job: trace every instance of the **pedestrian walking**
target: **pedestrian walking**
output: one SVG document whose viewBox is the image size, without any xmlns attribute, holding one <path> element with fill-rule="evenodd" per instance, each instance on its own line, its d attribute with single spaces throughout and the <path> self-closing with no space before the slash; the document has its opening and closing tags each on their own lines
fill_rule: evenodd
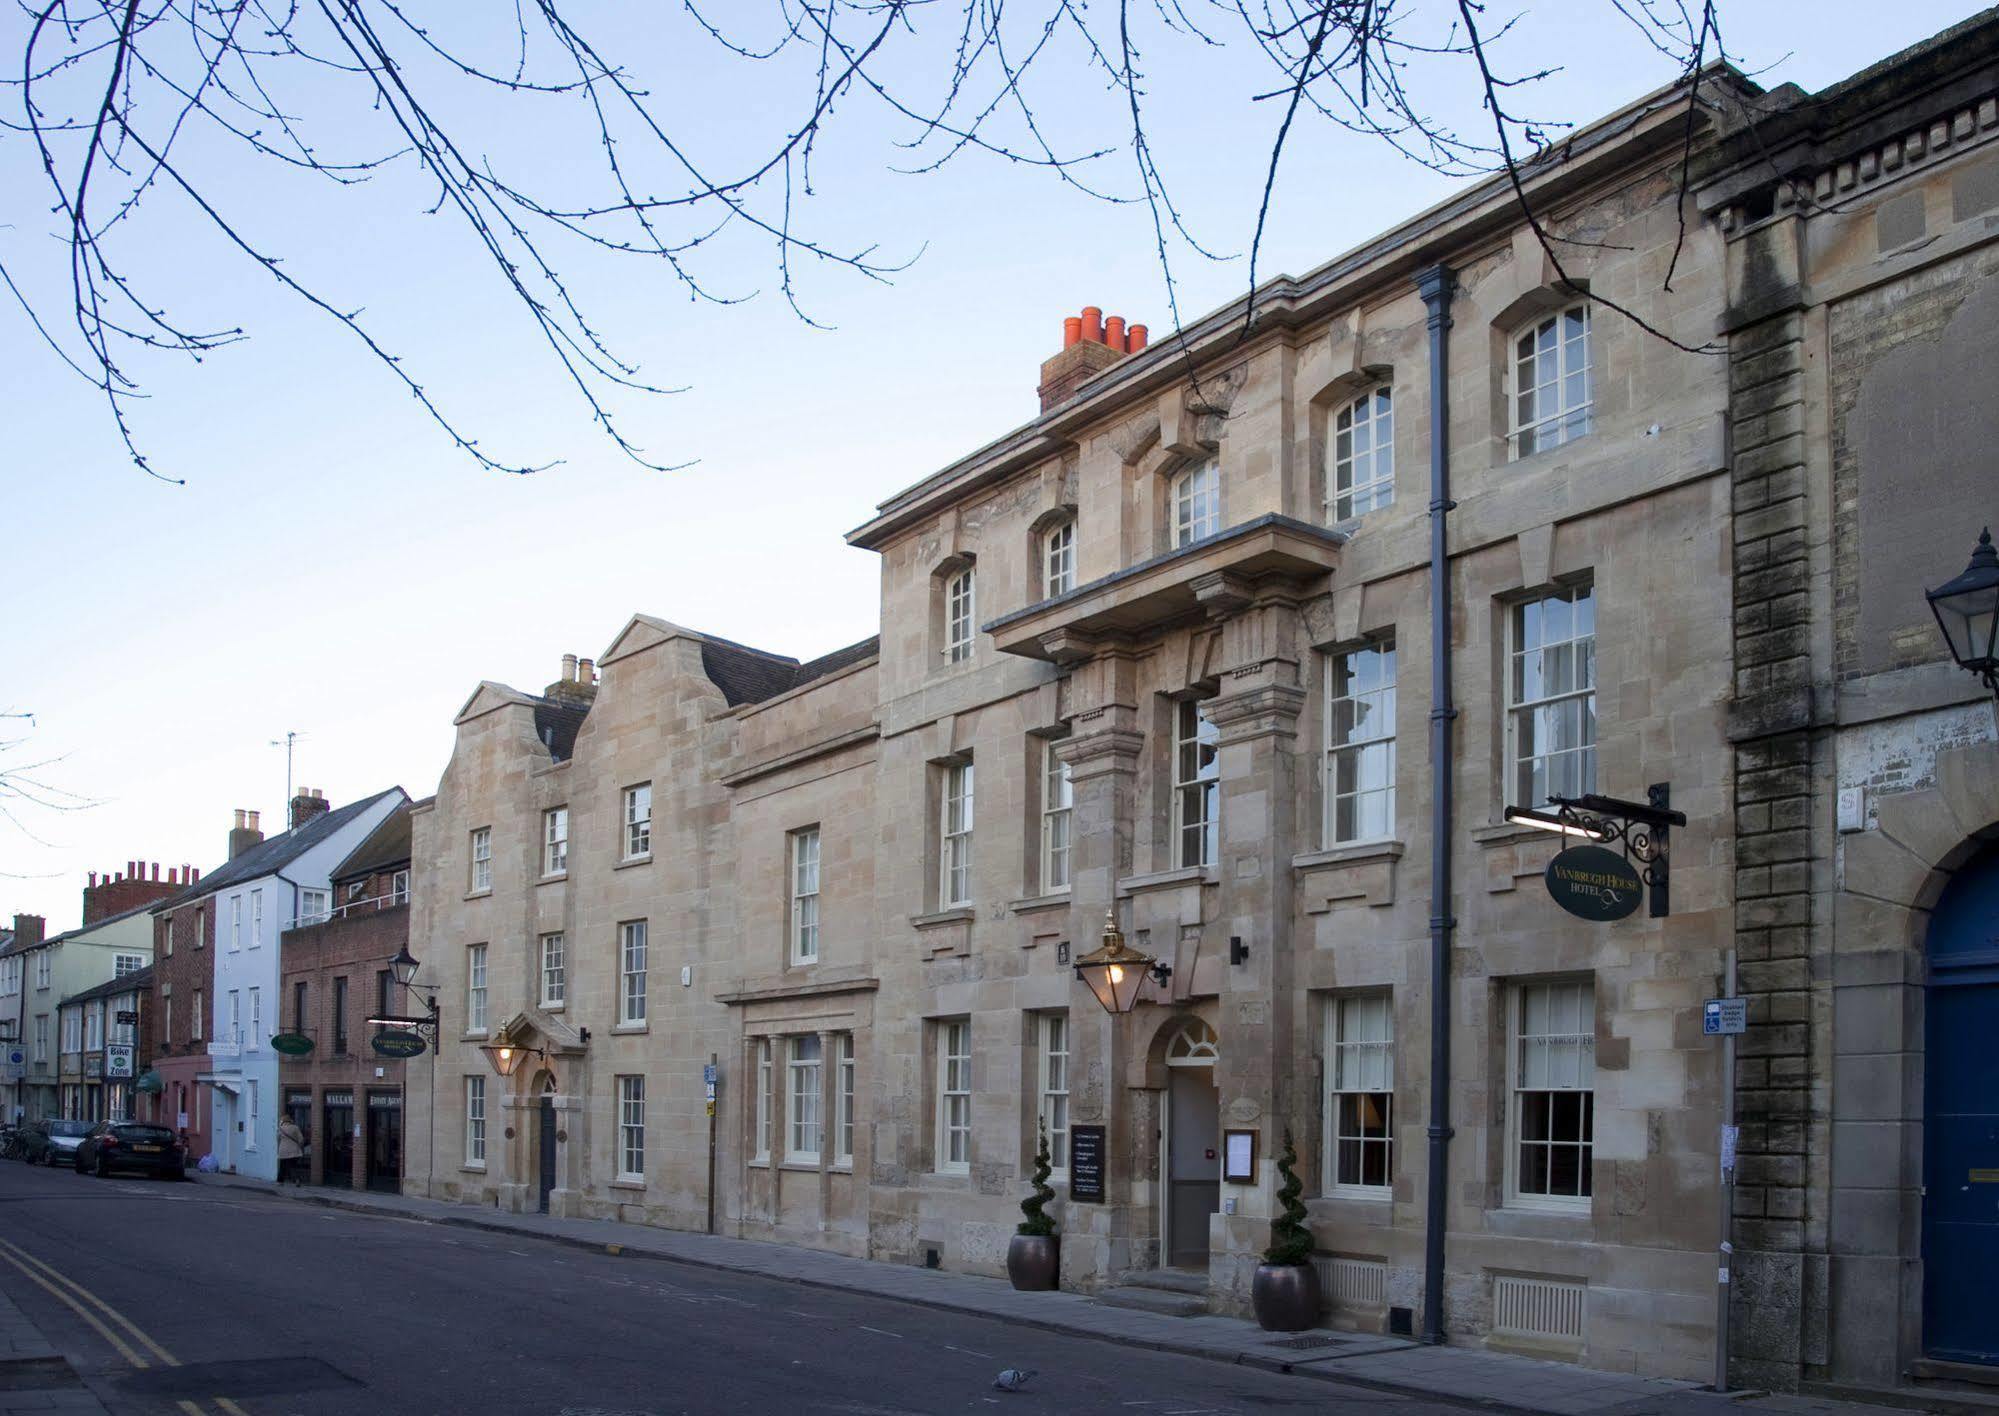
<svg viewBox="0 0 1999 1416">
<path fill-rule="evenodd" d="M 302 1185 L 303 1179 L 300 1172 L 305 1153 L 305 1136 L 295 1119 L 287 1114 L 280 1123 L 278 1130 L 279 1181 L 283 1184 L 287 1179 L 294 1184 Z"/>
</svg>

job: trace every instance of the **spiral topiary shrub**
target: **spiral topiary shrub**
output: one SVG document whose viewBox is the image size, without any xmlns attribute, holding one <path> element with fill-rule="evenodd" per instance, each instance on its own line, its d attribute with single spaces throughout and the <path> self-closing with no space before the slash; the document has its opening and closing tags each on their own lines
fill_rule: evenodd
<svg viewBox="0 0 1999 1416">
<path fill-rule="evenodd" d="M 1046 1205 L 1056 1197 L 1048 1182 L 1052 1169 L 1049 1138 L 1044 1117 L 1039 1129 L 1039 1141 L 1032 1174 L 1033 1190 L 1020 1206 L 1026 1218 L 1016 1227 L 1019 1235 L 1033 1237 L 1048 1237 L 1057 1233 L 1055 1222 L 1045 1212 Z"/>
<path fill-rule="evenodd" d="M 1288 1126 L 1284 1133 L 1283 1148 L 1275 1163 L 1282 1181 L 1275 1195 L 1281 1209 L 1271 1222 L 1271 1242 L 1264 1254 L 1264 1262 L 1275 1265 L 1304 1265 L 1309 1263 L 1313 1249 L 1313 1239 L 1306 1222 L 1309 1213 L 1300 1200 L 1303 1186 L 1295 1171 L 1296 1155 L 1292 1134 Z"/>
</svg>

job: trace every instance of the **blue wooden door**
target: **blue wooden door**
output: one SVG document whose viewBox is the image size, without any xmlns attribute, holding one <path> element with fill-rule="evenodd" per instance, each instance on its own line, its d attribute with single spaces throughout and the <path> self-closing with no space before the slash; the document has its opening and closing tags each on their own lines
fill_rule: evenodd
<svg viewBox="0 0 1999 1416">
<path fill-rule="evenodd" d="M 1959 1361 L 1999 1364 L 1999 1302 L 1994 1299 L 1994 1275 L 1999 1273 L 1999 848 L 1989 848 L 1955 875 L 1934 910 L 1929 933 L 1929 984 L 1926 1021 L 1923 1245 L 1925 1350 L 1930 1356 Z"/>
</svg>

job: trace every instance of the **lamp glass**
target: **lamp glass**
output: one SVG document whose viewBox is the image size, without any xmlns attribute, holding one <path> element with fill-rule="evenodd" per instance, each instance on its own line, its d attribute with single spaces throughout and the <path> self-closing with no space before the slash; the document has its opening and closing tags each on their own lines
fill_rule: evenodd
<svg viewBox="0 0 1999 1416">
<path fill-rule="evenodd" d="M 499 1042 L 482 1045 L 480 1050 L 486 1054 L 496 1073 L 503 1078 L 510 1077 L 518 1067 L 526 1054 L 525 1050 L 504 1040 Z"/>
<path fill-rule="evenodd" d="M 1999 668 L 1999 551 L 1995 551 L 1989 529 L 1983 533 L 1965 571 L 1942 586 L 1925 593 L 1954 659 L 1963 667 L 1974 672 L 1989 673 Z"/>
<path fill-rule="evenodd" d="M 419 961 L 410 955 L 406 941 L 390 961 L 391 969 L 398 982 L 406 988 L 412 985 L 420 966 Z"/>
<path fill-rule="evenodd" d="M 1100 949 L 1077 959 L 1074 966 L 1077 977 L 1085 983 L 1101 1006 L 1114 1015 L 1130 1012 L 1154 963 L 1153 958 L 1126 945 L 1113 917 L 1108 920 Z"/>
</svg>

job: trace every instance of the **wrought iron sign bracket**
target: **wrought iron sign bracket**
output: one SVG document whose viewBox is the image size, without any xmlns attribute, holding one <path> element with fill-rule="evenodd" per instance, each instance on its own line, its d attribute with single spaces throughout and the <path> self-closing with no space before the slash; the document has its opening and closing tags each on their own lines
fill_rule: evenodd
<svg viewBox="0 0 1999 1416">
<path fill-rule="evenodd" d="M 1617 844 L 1627 861 L 1635 866 L 1648 887 L 1650 918 L 1666 918 L 1670 913 L 1670 829 L 1687 825 L 1685 813 L 1670 808 L 1670 783 L 1651 784 L 1645 803 L 1591 793 L 1576 797 L 1550 796 L 1554 812 L 1508 808 L 1506 819 L 1552 830 L 1600 845 Z"/>
</svg>

